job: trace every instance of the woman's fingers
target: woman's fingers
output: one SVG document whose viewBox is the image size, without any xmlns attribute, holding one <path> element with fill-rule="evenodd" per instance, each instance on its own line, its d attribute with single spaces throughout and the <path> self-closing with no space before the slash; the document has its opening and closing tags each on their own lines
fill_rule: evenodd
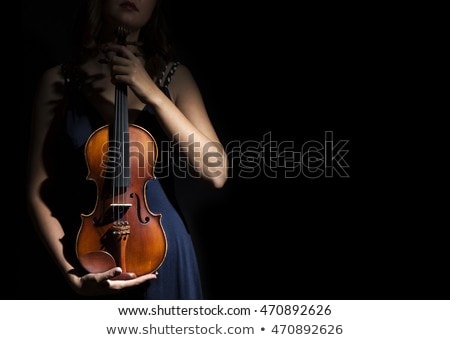
<svg viewBox="0 0 450 340">
<path fill-rule="evenodd" d="M 157 275 L 152 273 L 143 275 L 138 277 L 133 273 L 123 273 L 121 267 L 116 267 L 101 273 L 91 273 L 86 275 L 81 278 L 82 285 L 81 290 L 83 295 L 108 294 L 117 293 L 124 289 L 134 287 L 152 279 L 156 279 Z"/>
<path fill-rule="evenodd" d="M 106 55 L 110 55 L 113 53 L 115 56 L 124 58 L 129 59 L 136 57 L 135 54 L 128 47 L 124 45 L 112 44 L 104 44 L 101 49 L 104 54 Z"/>
<path fill-rule="evenodd" d="M 120 280 L 112 279 L 114 280 L 109 280 L 109 289 L 118 290 L 119 290 L 136 286 L 153 279 L 155 279 L 158 277 L 154 274 L 147 274 L 131 279 Z"/>
</svg>

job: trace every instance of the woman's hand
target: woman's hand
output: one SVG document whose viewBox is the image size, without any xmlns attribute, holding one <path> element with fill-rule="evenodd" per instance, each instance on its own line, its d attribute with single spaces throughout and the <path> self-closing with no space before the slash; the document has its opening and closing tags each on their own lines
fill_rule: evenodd
<svg viewBox="0 0 450 340">
<path fill-rule="evenodd" d="M 118 82 L 127 84 L 134 93 L 143 103 L 148 104 L 150 101 L 151 94 L 155 92 L 158 88 L 145 68 L 143 59 L 138 56 L 130 49 L 135 47 L 134 46 L 128 47 L 128 46 L 111 43 L 107 43 L 102 48 L 103 53 L 107 56 L 106 62 L 110 65 L 112 83 L 116 84 Z"/>
<path fill-rule="evenodd" d="M 102 273 L 90 273 L 80 277 L 75 271 L 68 272 L 68 276 L 69 282 L 74 290 L 80 295 L 91 296 L 113 294 L 119 293 L 123 290 L 134 287 L 153 279 L 157 279 L 157 274 L 150 273 L 137 277 L 132 273 L 122 273 L 121 267 L 116 267 Z"/>
</svg>

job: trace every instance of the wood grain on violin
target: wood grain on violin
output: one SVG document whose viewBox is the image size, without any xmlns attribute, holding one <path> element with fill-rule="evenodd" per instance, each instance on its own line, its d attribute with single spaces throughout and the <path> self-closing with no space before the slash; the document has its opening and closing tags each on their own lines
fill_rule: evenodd
<svg viewBox="0 0 450 340">
<path fill-rule="evenodd" d="M 161 223 L 161 214 L 155 214 L 149 209 L 145 194 L 147 182 L 155 178 L 154 169 L 158 154 L 157 144 L 152 135 L 142 127 L 129 123 L 128 112 L 127 85 L 118 83 L 115 89 L 115 114 L 114 123 L 103 126 L 92 133 L 86 143 L 85 156 L 89 172 L 86 179 L 95 181 L 97 189 L 97 198 L 94 210 L 89 214 L 81 214 L 82 220 L 76 242 L 76 253 L 81 264 L 87 271 L 92 273 L 103 272 L 116 266 L 122 267 L 123 274 L 118 278 L 128 278 L 127 274 L 139 276 L 156 271 L 163 264 L 167 251 L 167 239 Z M 126 30 L 120 27 L 116 32 L 119 43 L 126 44 Z"/>
</svg>

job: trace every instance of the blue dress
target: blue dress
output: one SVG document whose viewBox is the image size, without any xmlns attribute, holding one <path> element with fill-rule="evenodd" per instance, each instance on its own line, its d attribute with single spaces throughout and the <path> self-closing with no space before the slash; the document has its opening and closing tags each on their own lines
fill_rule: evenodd
<svg viewBox="0 0 450 340">
<path fill-rule="evenodd" d="M 57 143 L 48 143 L 46 154 L 56 160 L 57 171 L 50 174 L 50 179 L 43 189 L 44 197 L 48 196 L 48 204 L 65 229 L 65 238 L 63 242 L 68 257 L 74 256 L 76 236 L 81 224 L 81 213 L 89 213 L 95 208 L 95 183 L 86 179 L 88 172 L 84 155 L 85 144 L 90 135 L 98 128 L 106 124 L 104 120 L 82 93 L 80 76 L 76 68 L 68 65 L 61 65 L 65 81 L 65 88 L 66 108 L 63 116 L 57 118 L 51 131 L 57 136 Z M 154 213 L 162 215 L 161 220 L 167 239 L 167 256 L 158 271 L 158 278 L 140 286 L 129 290 L 111 298 L 128 299 L 202 299 L 202 288 L 196 256 L 192 241 L 181 211 L 177 203 L 174 188 L 173 174 L 167 172 L 174 164 L 155 165 L 156 178 L 148 182 L 146 188 L 146 197 L 150 210 Z M 161 150 L 162 143 L 170 143 L 155 117 L 152 107 L 146 106 L 139 116 L 135 123 L 150 132 L 157 142 L 158 150 Z M 167 86 L 178 64 L 172 64 L 165 82 L 160 88 L 170 98 Z M 165 176 L 158 177 L 158 169 L 165 171 Z M 51 196 L 45 194 L 52 192 Z"/>
</svg>

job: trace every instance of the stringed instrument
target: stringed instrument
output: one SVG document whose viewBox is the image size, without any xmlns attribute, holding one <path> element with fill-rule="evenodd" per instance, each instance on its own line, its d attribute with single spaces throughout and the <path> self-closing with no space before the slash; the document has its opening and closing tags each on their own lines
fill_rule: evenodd
<svg viewBox="0 0 450 340">
<path fill-rule="evenodd" d="M 95 181 L 97 192 L 97 198 L 94 210 L 89 214 L 81 214 L 82 222 L 76 239 L 76 254 L 84 269 L 92 273 L 103 272 L 117 266 L 122 267 L 122 273 L 118 278 L 129 278 L 127 272 L 139 276 L 156 271 L 164 261 L 167 251 L 167 239 L 161 223 L 161 214 L 155 214 L 150 211 L 146 197 L 146 185 L 149 180 L 154 179 L 154 168 L 158 154 L 156 141 L 148 131 L 128 122 L 128 108 L 127 85 L 118 83 L 115 88 L 115 114 L 114 123 L 103 126 L 92 133 L 85 144 L 85 157 L 88 168 L 87 179 Z M 126 44 L 127 29 L 120 26 L 117 30 L 117 39 L 120 44 Z"/>
</svg>

